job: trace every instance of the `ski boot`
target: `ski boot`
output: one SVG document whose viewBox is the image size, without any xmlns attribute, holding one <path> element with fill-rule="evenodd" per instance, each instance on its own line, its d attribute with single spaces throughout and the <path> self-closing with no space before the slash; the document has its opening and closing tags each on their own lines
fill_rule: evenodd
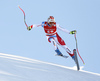
<svg viewBox="0 0 100 81">
<path fill-rule="evenodd" d="M 56 49 L 55 51 L 57 54 L 55 55 L 62 56 L 64 55 L 58 50 L 60 49 Z"/>
<path fill-rule="evenodd" d="M 58 53 L 54 55 L 56 56 L 60 56 L 64 58 L 68 58 L 69 56 L 64 55 L 58 50 L 60 49 L 56 49 L 55 52 Z"/>
<path fill-rule="evenodd" d="M 72 54 L 68 52 L 67 53 L 71 56 L 74 61 L 75 61 L 75 58 L 74 51 L 73 49 L 73 54 Z"/>
<path fill-rule="evenodd" d="M 72 58 L 75 62 L 75 55 L 73 55 Z"/>
</svg>

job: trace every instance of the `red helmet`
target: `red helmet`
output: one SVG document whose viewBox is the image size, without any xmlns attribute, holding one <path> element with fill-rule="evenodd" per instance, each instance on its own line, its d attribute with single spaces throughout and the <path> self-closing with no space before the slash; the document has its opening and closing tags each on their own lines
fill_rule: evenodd
<svg viewBox="0 0 100 81">
<path fill-rule="evenodd" d="M 50 16 L 47 21 L 48 23 L 51 22 L 55 22 L 55 20 L 53 16 Z"/>
</svg>

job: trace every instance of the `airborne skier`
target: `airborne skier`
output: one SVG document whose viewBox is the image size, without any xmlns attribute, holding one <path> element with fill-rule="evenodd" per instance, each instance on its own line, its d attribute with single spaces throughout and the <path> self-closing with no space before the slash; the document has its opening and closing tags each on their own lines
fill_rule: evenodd
<svg viewBox="0 0 100 81">
<path fill-rule="evenodd" d="M 72 58 L 73 59 L 75 60 L 74 52 L 73 54 L 71 51 L 66 45 L 63 39 L 58 35 L 57 30 L 57 29 L 61 29 L 60 30 L 69 34 L 75 34 L 76 32 L 76 30 L 72 31 L 69 31 L 63 28 L 58 24 L 57 25 L 53 16 L 51 16 L 46 20 L 48 21 L 43 22 L 40 24 L 34 24 L 28 27 L 27 26 L 27 30 L 31 30 L 32 28 L 39 27 L 43 27 L 44 30 L 46 34 L 46 36 L 48 40 L 48 43 L 49 41 L 52 45 L 53 44 L 55 51 L 56 52 L 58 56 L 63 56 L 63 55 L 58 48 L 57 44 L 64 48 L 66 51 Z"/>
</svg>

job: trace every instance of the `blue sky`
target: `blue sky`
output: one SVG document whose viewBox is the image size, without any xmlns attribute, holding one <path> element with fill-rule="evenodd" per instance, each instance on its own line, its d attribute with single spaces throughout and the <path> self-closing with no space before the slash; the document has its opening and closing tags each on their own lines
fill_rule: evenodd
<svg viewBox="0 0 100 81">
<path fill-rule="evenodd" d="M 38 60 L 50 62 L 58 64 L 72 67 L 75 65 L 73 60 L 69 57 L 70 58 L 66 59 L 59 57 L 54 56 L 55 52 L 52 45 L 47 41 L 44 31 L 42 27 L 38 28 L 35 28 L 30 31 L 27 31 L 23 18 L 23 14 L 18 7 L 18 5 L 25 11 L 26 15 L 26 20 L 28 25 L 37 24 L 41 23 L 42 21 L 46 21 L 49 16 L 54 16 L 57 23 L 61 25 L 64 29 L 65 28 L 70 31 L 75 29 L 76 31 L 77 29 L 77 37 L 79 50 L 80 54 L 84 60 L 85 61 L 85 65 L 83 65 L 79 57 L 79 60 L 80 66 L 84 66 L 84 70 L 90 71 L 93 72 L 100 73 L 100 69 L 99 71 L 100 66 L 99 61 L 100 63 L 100 53 L 99 55 L 100 43 L 99 33 L 100 27 L 100 1 L 98 0 L 26 0 L 22 1 L 18 0 L 0 0 L 0 46 L 0 52 L 3 53 L 11 54 L 16 55 L 27 57 Z M 71 50 L 75 48 L 75 41 L 74 36 L 63 32 L 58 30 L 58 34 L 63 38 L 66 43 L 66 44 Z M 68 55 L 63 48 L 59 47 L 59 48 L 63 54 Z"/>
</svg>

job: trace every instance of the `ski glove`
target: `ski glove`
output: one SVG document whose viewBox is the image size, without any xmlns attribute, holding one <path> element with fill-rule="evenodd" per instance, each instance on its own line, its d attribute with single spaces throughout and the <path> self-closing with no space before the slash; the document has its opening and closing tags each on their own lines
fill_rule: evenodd
<svg viewBox="0 0 100 81">
<path fill-rule="evenodd" d="M 71 30 L 69 34 L 76 34 L 76 30 L 73 30 L 72 32 Z"/>
<path fill-rule="evenodd" d="M 32 25 L 28 27 L 27 26 L 27 30 L 31 31 L 30 30 L 32 29 L 33 25 Z"/>
</svg>

